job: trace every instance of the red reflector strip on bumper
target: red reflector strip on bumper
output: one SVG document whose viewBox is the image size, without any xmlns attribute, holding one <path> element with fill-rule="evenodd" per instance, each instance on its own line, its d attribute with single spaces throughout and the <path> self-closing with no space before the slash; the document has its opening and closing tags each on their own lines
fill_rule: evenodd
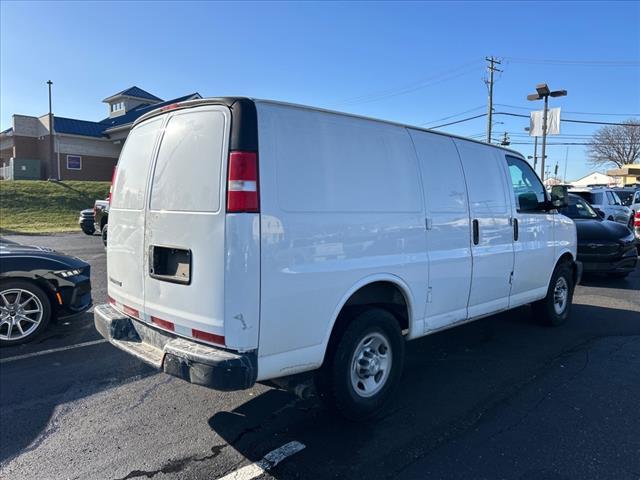
<svg viewBox="0 0 640 480">
<path fill-rule="evenodd" d="M 112 297 L 108 296 L 108 303 L 112 305 L 116 305 L 116 301 Z"/>
<path fill-rule="evenodd" d="M 136 317 L 134 318 L 139 318 L 139 311 L 133 308 L 123 304 L 122 308 L 124 313 L 131 316 Z"/>
<path fill-rule="evenodd" d="M 174 331 L 175 327 L 173 323 L 168 321 L 157 318 L 158 317 L 151 316 L 151 320 L 152 322 L 160 327 L 170 331 Z"/>
<path fill-rule="evenodd" d="M 217 344 L 223 345 L 225 344 L 225 340 L 224 336 L 222 336 L 194 329 L 192 329 L 192 334 L 193 338 L 194 338 Z"/>
</svg>

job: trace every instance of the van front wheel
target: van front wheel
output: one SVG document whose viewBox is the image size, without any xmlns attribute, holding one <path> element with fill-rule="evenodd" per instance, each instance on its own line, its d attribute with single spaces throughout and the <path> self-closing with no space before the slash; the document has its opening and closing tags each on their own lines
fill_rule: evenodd
<svg viewBox="0 0 640 480">
<path fill-rule="evenodd" d="M 328 358 L 322 372 L 321 393 L 329 405 L 333 406 L 343 415 L 351 420 L 360 421 L 373 417 L 383 410 L 399 382 L 404 358 L 404 342 L 399 325 L 394 316 L 385 310 L 373 307 L 361 313 L 350 322 Z"/>
<path fill-rule="evenodd" d="M 563 324 L 568 318 L 570 314 L 574 289 L 573 273 L 571 264 L 567 262 L 562 262 L 556 268 L 551 279 L 546 297 L 532 305 L 535 319 L 546 325 L 555 326 Z"/>
</svg>

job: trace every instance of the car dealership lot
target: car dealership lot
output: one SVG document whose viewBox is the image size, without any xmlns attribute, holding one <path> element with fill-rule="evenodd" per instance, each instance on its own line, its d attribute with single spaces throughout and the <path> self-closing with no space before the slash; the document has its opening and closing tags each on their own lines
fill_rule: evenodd
<svg viewBox="0 0 640 480">
<path fill-rule="evenodd" d="M 278 478 L 585 478 L 640 479 L 640 411 L 637 407 L 640 394 L 640 273 L 638 269 L 625 281 L 590 277 L 576 291 L 573 315 L 568 324 L 554 329 L 537 326 L 527 306 L 409 343 L 403 381 L 391 409 L 381 421 L 361 424 L 348 423 L 312 401 L 301 401 L 287 393 L 261 386 L 242 392 L 222 393 L 202 388 L 156 372 L 104 342 L 94 329 L 92 313 L 50 327 L 35 343 L 0 350 L 0 476 L 13 479 L 32 478 L 198 478 L 215 479 L 231 474 L 292 441 L 300 445 L 263 476 Z M 105 252 L 99 237 L 80 234 L 10 238 L 20 242 L 56 248 L 91 262 L 95 304 L 106 301 Z M 254 478 L 261 469 L 245 469 L 236 478 Z"/>
</svg>

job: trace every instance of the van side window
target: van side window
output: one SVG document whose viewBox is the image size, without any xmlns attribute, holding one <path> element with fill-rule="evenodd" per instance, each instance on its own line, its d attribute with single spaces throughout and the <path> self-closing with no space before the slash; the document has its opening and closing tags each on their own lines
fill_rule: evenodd
<svg viewBox="0 0 640 480">
<path fill-rule="evenodd" d="M 546 201 L 545 188 L 529 164 L 523 160 L 512 156 L 506 156 L 513 189 L 516 201 L 517 211 L 522 212 L 539 211 L 539 205 Z"/>
</svg>

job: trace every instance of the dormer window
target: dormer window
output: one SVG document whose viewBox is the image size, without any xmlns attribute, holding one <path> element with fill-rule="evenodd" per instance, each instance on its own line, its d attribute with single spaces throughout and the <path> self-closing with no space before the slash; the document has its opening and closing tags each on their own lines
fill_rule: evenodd
<svg viewBox="0 0 640 480">
<path fill-rule="evenodd" d="M 115 103 L 111 104 L 111 112 L 116 112 L 122 110 L 124 110 L 125 106 L 124 107 L 124 102 L 117 102 L 119 103 Z"/>
</svg>

